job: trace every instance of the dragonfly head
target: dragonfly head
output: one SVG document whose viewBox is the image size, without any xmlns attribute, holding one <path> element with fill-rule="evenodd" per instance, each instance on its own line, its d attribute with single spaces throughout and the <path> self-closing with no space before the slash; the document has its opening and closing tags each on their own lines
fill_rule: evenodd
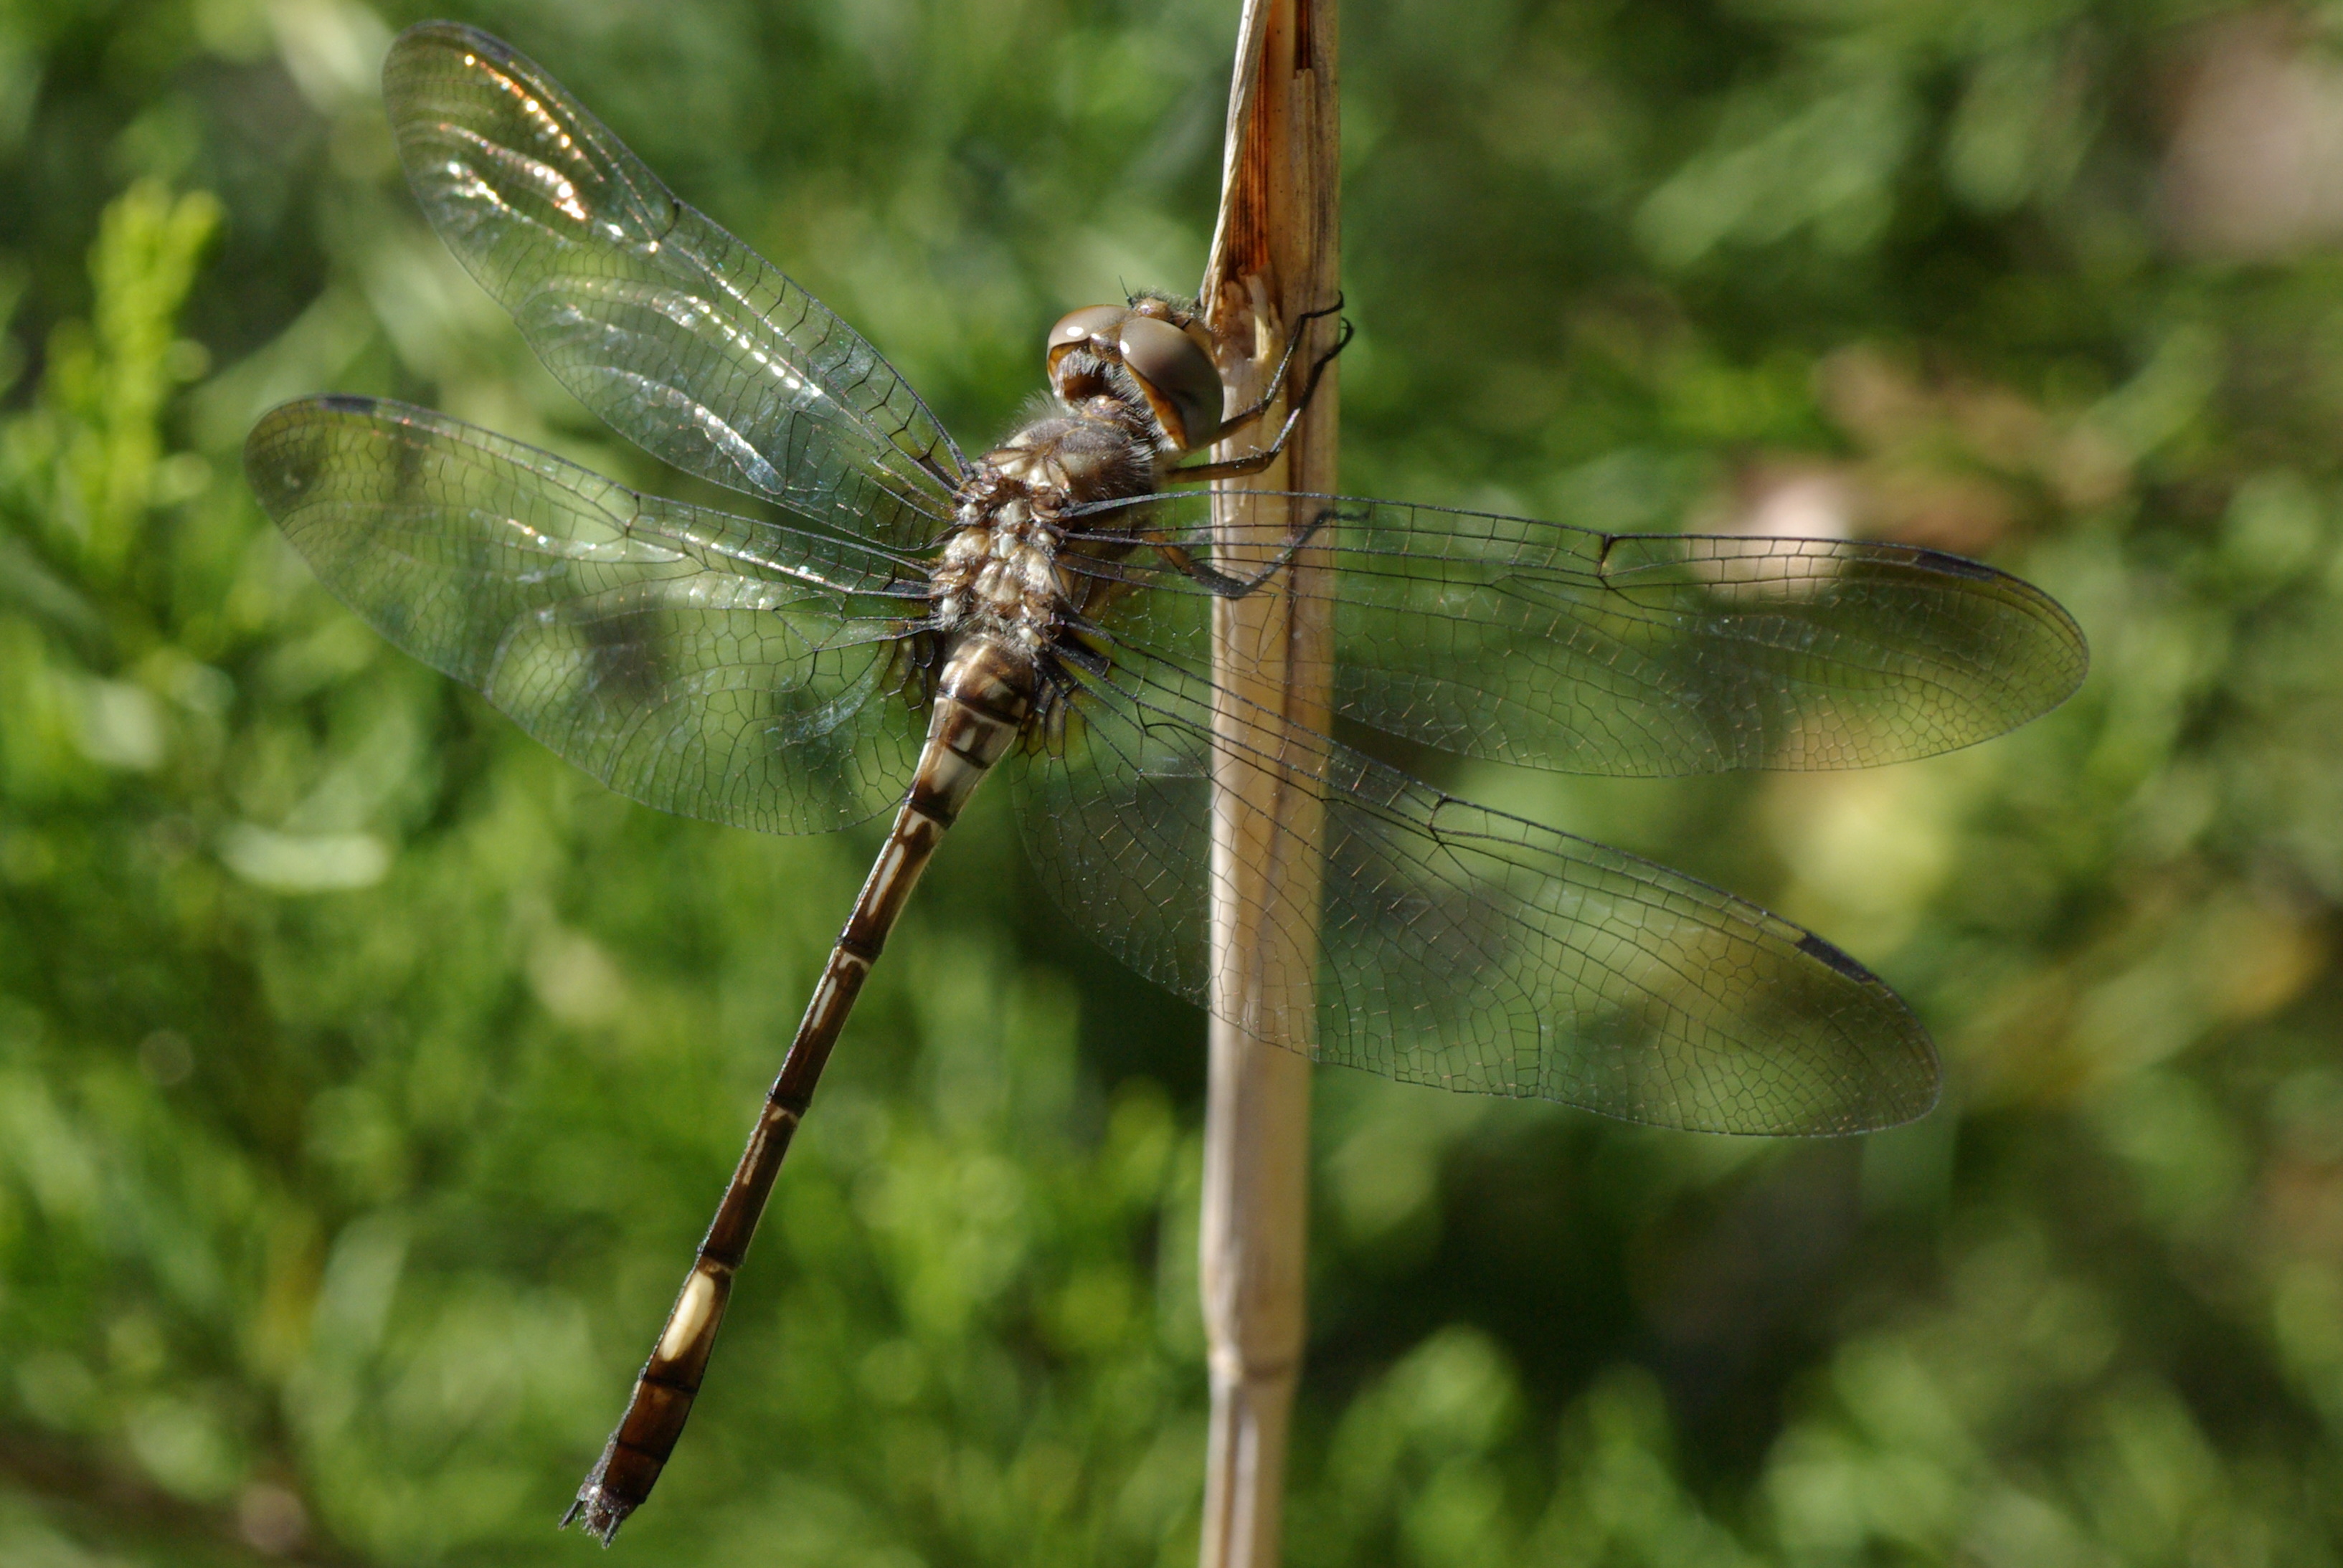
<svg viewBox="0 0 2343 1568">
<path fill-rule="evenodd" d="M 1135 386 L 1172 447 L 1183 454 L 1211 441 L 1219 429 L 1223 404 L 1222 386 L 1210 352 L 1210 340 L 1192 313 L 1161 297 L 1141 296 L 1127 306 L 1091 306 L 1069 314 L 1051 329 L 1048 340 L 1048 365 L 1054 391 L 1070 403 L 1101 395 L 1128 398 L 1128 390 L 1117 385 L 1112 371 L 1119 367 Z"/>
</svg>

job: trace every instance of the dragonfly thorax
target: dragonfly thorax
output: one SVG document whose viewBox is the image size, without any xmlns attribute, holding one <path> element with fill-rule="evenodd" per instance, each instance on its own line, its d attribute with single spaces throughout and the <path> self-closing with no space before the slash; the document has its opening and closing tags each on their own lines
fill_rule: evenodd
<svg viewBox="0 0 2343 1568">
<path fill-rule="evenodd" d="M 1068 588 L 1056 565 L 1057 534 L 1025 498 L 1014 497 L 962 526 L 947 543 L 935 575 L 936 620 L 946 632 L 986 632 L 1005 638 L 1030 653 L 1038 651 L 1055 621 Z"/>
<path fill-rule="evenodd" d="M 1161 463 L 1160 427 L 1143 401 L 1101 394 L 1072 404 L 1057 398 L 1055 408 L 1024 426 L 976 462 L 956 495 L 955 528 L 933 577 L 938 628 L 949 634 L 989 633 L 1033 654 L 1047 645 L 1065 613 L 1080 613 L 1083 596 L 1058 562 L 1062 517 L 1074 507 L 1151 494 L 1157 489 Z"/>
<path fill-rule="evenodd" d="M 1181 458 L 1219 425 L 1222 389 L 1192 311 L 1160 296 L 1141 296 L 1122 307 L 1093 307 L 1071 313 L 1053 328 L 1049 340 L 1050 407 L 976 462 L 955 495 L 956 529 L 934 576 L 937 628 L 949 635 L 988 634 L 1038 655 L 1067 614 L 1081 615 L 1087 594 L 1076 588 L 1056 558 L 1062 536 L 1057 521 L 1074 508 L 1154 494 Z"/>
</svg>

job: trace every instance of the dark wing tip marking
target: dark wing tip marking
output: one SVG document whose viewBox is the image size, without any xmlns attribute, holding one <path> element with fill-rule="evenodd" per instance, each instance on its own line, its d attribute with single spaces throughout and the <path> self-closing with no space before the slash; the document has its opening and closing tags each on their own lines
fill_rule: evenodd
<svg viewBox="0 0 2343 1568">
<path fill-rule="evenodd" d="M 1977 581 L 1987 581 L 2004 578 L 2006 575 L 1996 568 L 1966 558 L 1923 547 L 1909 547 L 1908 563 L 1916 568 Z"/>
<path fill-rule="evenodd" d="M 2089 670 L 2091 656 L 2088 639 L 2071 612 L 2039 587 L 1998 568 L 1967 558 L 1924 547 L 1905 547 L 1906 563 L 1913 569 L 1976 582 L 1999 584 L 2015 598 L 2017 605 L 2042 623 L 2049 638 L 2060 645 L 2056 651 L 2057 668 L 2043 689 L 2047 697 L 2031 718 L 2058 706 L 2080 688 Z"/>
<path fill-rule="evenodd" d="M 328 397 L 297 398 L 272 408 L 256 421 L 244 443 L 242 457 L 246 483 L 270 517 L 280 523 L 314 481 L 321 460 L 302 428 L 320 406 L 338 411 L 337 405 L 346 403 L 368 404 L 370 399 Z"/>
<path fill-rule="evenodd" d="M 1842 950 L 1812 932 L 1803 935 L 1796 945 L 1799 950 L 1818 960 L 1842 975 L 1861 984 L 1884 987 L 1884 981 Z"/>
<path fill-rule="evenodd" d="M 345 417 L 375 421 L 401 420 L 403 406 L 370 397 L 343 394 L 324 394 L 297 398 L 274 407 L 256 422 L 244 445 L 243 458 L 247 483 L 271 516 L 281 523 L 310 489 L 331 457 L 326 417 Z"/>
<path fill-rule="evenodd" d="M 1802 1130 L 1814 1135 L 1835 1136 L 1866 1133 L 1903 1125 L 1926 1116 L 1936 1109 L 1942 1096 L 1943 1080 L 1936 1048 L 1926 1028 L 1885 982 L 1845 951 L 1812 932 L 1805 932 L 1795 945 L 1798 951 L 1886 1001 L 1901 1018 L 1901 1049 L 1907 1061 L 1916 1056 L 1925 1062 L 1925 1072 L 1891 1086 L 1886 1095 L 1833 1123 Z"/>
</svg>

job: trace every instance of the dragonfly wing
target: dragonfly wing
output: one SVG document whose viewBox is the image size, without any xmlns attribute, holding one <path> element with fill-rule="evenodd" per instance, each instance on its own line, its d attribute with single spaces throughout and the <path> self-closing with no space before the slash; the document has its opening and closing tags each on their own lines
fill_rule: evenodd
<svg viewBox="0 0 2343 1568">
<path fill-rule="evenodd" d="M 395 40 L 385 65 L 385 95 L 401 158 L 425 214 L 468 269 L 509 312 L 552 374 L 612 427 L 666 462 L 738 489 L 776 500 L 852 535 L 901 547 L 925 544 L 947 523 L 961 457 L 921 400 L 868 342 L 746 245 L 674 196 L 639 160 L 541 69 L 488 35 L 450 22 L 415 25 Z"/>
<path fill-rule="evenodd" d="M 1299 943 L 1319 931 L 1315 996 L 1288 1001 L 1312 1017 L 1228 1018 L 1263 1039 L 1293 1038 L 1295 1020 L 1313 1023 L 1318 1057 L 1402 1081 L 1502 1095 L 1549 1099 L 1631 1121 L 1689 1130 L 1755 1134 L 1837 1134 L 1894 1125 L 1926 1112 L 1937 1096 L 1937 1060 L 1924 1029 L 1889 989 L 1839 950 L 1756 906 L 1623 852 L 1447 796 L 1324 738 L 1256 709 L 1249 744 L 1213 740 L 1210 686 L 1157 662 L 1084 680 L 1058 757 L 1034 759 L 1022 774 L 1021 819 L 1044 879 L 1074 920 L 1133 967 L 1204 1007 L 1216 1006 L 1202 933 L 1212 882 L 1208 776 L 1212 764 L 1268 776 L 1320 804 L 1326 833 L 1323 890 L 1311 908 L 1304 877 L 1282 879 L 1264 932 Z M 1293 965 L 1313 973 L 1298 944 Z"/>
<path fill-rule="evenodd" d="M 1336 630 L 1335 707 L 1344 717 L 1414 742 L 1496 760 L 1589 774 L 1670 777 L 1759 767 L 1804 769 L 1869 766 L 1937 754 L 1996 736 L 2057 705 L 2081 682 L 2088 655 L 2074 620 L 2041 590 L 1989 567 L 1935 551 L 1888 543 L 1727 536 L 1607 535 L 1529 519 L 1342 498 L 1302 498 L 1336 568 L 1323 594 Z M 1084 516 L 1107 538 L 1151 530 L 1241 578 L 1275 558 L 1261 546 L 1232 546 L 1207 494 L 1182 494 Z M 1119 642 L 1203 668 L 1203 618 L 1135 613 L 1149 624 L 1115 632 Z M 1099 569 L 1187 598 L 1202 591 L 1191 579 L 1143 556 Z M 1230 504 L 1276 508 L 1278 538 L 1292 497 L 1228 498 Z M 1261 591 L 1294 591 L 1281 571 Z"/>
<path fill-rule="evenodd" d="M 897 802 L 913 773 L 922 722 L 888 693 L 899 636 L 926 619 L 925 594 L 882 553 L 842 540 L 640 495 L 556 457 L 423 409 L 372 398 L 321 397 L 287 404 L 265 416 L 246 442 L 246 469 L 262 503 L 334 593 L 400 648 L 475 688 L 547 747 L 630 798 L 662 809 L 773 832 L 822 831 L 864 819 Z"/>
</svg>

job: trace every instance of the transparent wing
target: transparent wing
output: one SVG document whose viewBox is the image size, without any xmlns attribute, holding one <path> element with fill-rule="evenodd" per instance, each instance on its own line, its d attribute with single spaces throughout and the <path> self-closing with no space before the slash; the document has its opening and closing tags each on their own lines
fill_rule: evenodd
<svg viewBox="0 0 2343 1568">
<path fill-rule="evenodd" d="M 640 495 L 548 454 L 417 407 L 358 397 L 320 397 L 287 404 L 266 415 L 246 442 L 245 462 L 252 487 L 289 539 L 340 598 L 400 648 L 478 689 L 538 740 L 626 796 L 665 810 L 775 832 L 820 831 L 860 820 L 896 803 L 911 778 L 924 721 L 888 693 L 899 638 L 926 623 L 923 579 L 869 547 Z"/>
<path fill-rule="evenodd" d="M 950 493 L 963 466 L 957 449 L 913 391 L 868 342 L 743 243 L 674 196 L 635 156 L 538 66 L 484 32 L 437 21 L 411 27 L 394 42 L 384 68 L 385 96 L 401 158 L 429 221 L 474 276 L 507 308 L 552 374 L 617 430 L 667 462 L 732 487 L 776 500 L 852 536 L 907 548 L 927 544 L 950 518 Z"/>
<path fill-rule="evenodd" d="M 1059 754 L 1031 758 L 1020 777 L 1021 820 L 1045 881 L 1073 919 L 1131 966 L 1202 1005 L 1216 1006 L 1202 937 L 1212 882 L 1208 778 L 1213 760 L 1313 798 L 1325 812 L 1324 889 L 1312 908 L 1305 877 L 1280 879 L 1270 933 L 1323 932 L 1314 999 L 1287 1003 L 1313 1009 L 1319 1057 L 1405 1081 L 1564 1102 L 1628 1120 L 1683 1129 L 1740 1133 L 1844 1133 L 1892 1125 L 1926 1112 L 1937 1095 L 1937 1060 L 1924 1029 L 1885 985 L 1833 946 L 1745 901 L 1617 850 L 1459 800 L 1256 708 L 1249 743 L 1215 741 L 1209 731 L 1214 693 L 1206 682 L 1160 660 L 1082 676 Z M 1229 1022 L 1272 1038 L 1290 1021 L 1273 1015 Z"/>
<path fill-rule="evenodd" d="M 2081 633 L 2063 609 L 2033 586 L 1971 560 L 1897 544 L 1743 537 L 1607 535 L 1523 518 L 1330 497 L 1252 496 L 1239 502 L 1279 519 L 1267 536 L 1283 537 L 1288 508 L 1320 523 L 1309 542 L 1328 551 L 1336 569 L 1323 596 L 1337 633 L 1332 688 L 1340 714 L 1397 737 L 1471 756 L 1592 775 L 1667 776 L 1761 767 L 1805 769 L 1868 766 L 1932 755 L 1992 738 L 2054 707 L 2079 685 L 2088 659 Z M 1228 544 L 1205 493 L 1185 493 L 1084 513 L 1076 548 L 1105 552 L 1140 534 L 1175 543 L 1232 577 L 1244 578 L 1276 559 L 1273 550 Z M 1208 667 L 1202 618 L 1143 613 L 1117 639 L 1196 669 Z M 1205 591 L 1159 557 L 1091 562 L 1092 575 L 1151 589 L 1132 602 Z M 1282 570 L 1262 591 L 1294 591 Z"/>
</svg>

